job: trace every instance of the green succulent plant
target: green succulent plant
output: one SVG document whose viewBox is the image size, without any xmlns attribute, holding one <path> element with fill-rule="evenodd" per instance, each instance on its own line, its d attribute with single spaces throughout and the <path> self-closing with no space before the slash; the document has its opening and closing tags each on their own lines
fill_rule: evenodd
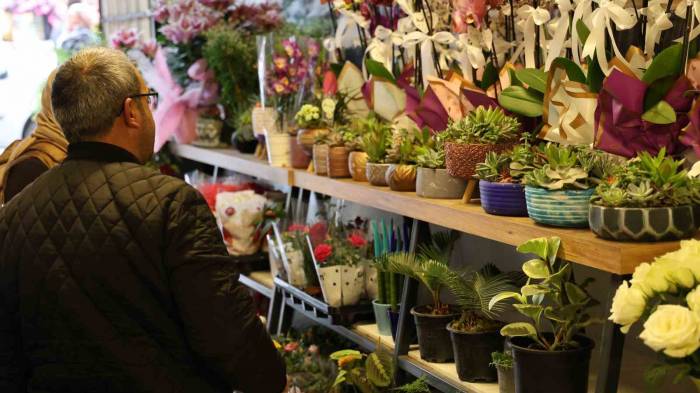
<svg viewBox="0 0 700 393">
<path fill-rule="evenodd" d="M 461 143 L 470 143 L 493 144 L 509 141 L 517 139 L 520 129 L 520 123 L 516 118 L 506 115 L 499 107 L 487 108 L 480 106 L 463 118 L 448 125 L 445 137 L 448 140 Z"/>
<path fill-rule="evenodd" d="M 491 182 L 509 182 L 511 179 L 509 167 L 510 161 L 510 154 L 499 154 L 495 152 L 489 152 L 484 162 L 477 164 L 476 170 L 476 174 L 479 179 Z"/>
<path fill-rule="evenodd" d="M 374 116 L 371 116 L 366 119 L 362 119 L 359 124 L 362 129 L 362 134 L 360 146 L 362 150 L 366 152 L 368 156 L 368 162 L 375 163 L 383 163 L 386 159 L 391 143 L 391 126 L 382 122 Z"/>
<path fill-rule="evenodd" d="M 537 148 L 535 152 L 536 156 L 533 162 L 533 169 L 526 173 L 523 179 L 523 183 L 534 187 L 544 188 L 550 190 L 582 190 L 591 188 L 600 182 L 600 176 L 604 176 L 605 169 L 602 164 L 604 161 L 602 152 L 598 152 L 591 149 L 582 147 L 562 146 L 552 143 L 548 143 Z"/>
<path fill-rule="evenodd" d="M 492 361 L 491 366 L 498 367 L 504 369 L 511 369 L 513 366 L 513 358 L 511 354 L 504 352 L 492 352 L 491 357 L 492 355 Z"/>
<path fill-rule="evenodd" d="M 663 149 L 655 156 L 643 151 L 636 157 L 631 159 L 624 165 L 618 165 L 617 170 L 596 188 L 596 193 L 592 198 L 592 203 L 610 207 L 667 207 L 700 203 L 700 184 L 699 179 L 691 178 L 683 167 L 684 160 L 676 160 L 672 157 L 666 155 L 666 151 Z"/>
<path fill-rule="evenodd" d="M 416 163 L 419 167 L 426 168 L 436 169 L 445 167 L 445 152 L 443 147 L 432 147 L 420 146 L 416 148 Z"/>
</svg>

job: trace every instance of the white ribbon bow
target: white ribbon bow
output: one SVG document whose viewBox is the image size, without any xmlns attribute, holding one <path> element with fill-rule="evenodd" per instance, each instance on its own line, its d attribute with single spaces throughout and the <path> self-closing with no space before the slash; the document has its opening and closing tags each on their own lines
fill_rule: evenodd
<svg viewBox="0 0 700 393">
<path fill-rule="evenodd" d="M 664 8 L 662 8 L 660 3 L 656 6 L 650 5 L 647 9 L 647 15 L 648 21 L 644 52 L 651 56 L 654 54 L 654 50 L 661 37 L 662 32 L 673 27 L 673 25 L 669 18 L 669 14 L 666 13 Z"/>
<path fill-rule="evenodd" d="M 551 18 L 549 11 L 539 7 L 535 8 L 529 5 L 523 5 L 517 11 L 518 17 L 522 19 L 523 41 L 522 45 L 525 52 L 525 64 L 527 68 L 535 68 L 536 64 L 535 59 L 535 34 L 536 28 L 540 28 L 539 43 L 542 51 L 546 51 L 546 42 L 544 26 Z M 520 53 L 520 48 L 515 52 Z"/>
<path fill-rule="evenodd" d="M 403 38 L 403 46 L 409 48 L 420 44 L 420 50 L 422 75 L 424 86 L 427 86 L 427 76 L 437 76 L 437 71 L 433 54 L 433 47 L 437 53 L 439 63 L 445 63 L 446 51 L 441 45 L 451 45 L 457 40 L 452 33 L 444 31 L 435 33 L 431 36 L 421 31 L 416 31 L 406 34 Z"/>
<path fill-rule="evenodd" d="M 391 51 L 394 45 L 400 46 L 403 42 L 403 36 L 399 33 L 391 30 L 379 25 L 375 30 L 374 37 L 368 46 L 365 52 L 365 57 L 368 56 L 372 59 L 380 62 L 390 71 L 392 70 L 393 56 L 395 54 Z M 366 77 L 365 63 L 363 60 L 363 72 Z"/>
<path fill-rule="evenodd" d="M 591 56 L 595 53 L 601 68 L 606 75 L 610 73 L 608 62 L 605 50 L 605 32 L 607 31 L 611 41 L 611 46 L 616 57 L 626 65 L 628 65 L 615 42 L 611 21 L 615 23 L 617 30 L 625 30 L 633 27 L 636 23 L 636 18 L 631 10 L 626 10 L 615 1 L 607 0 L 601 0 L 598 7 L 591 13 L 590 18 L 591 22 L 590 33 L 584 45 L 581 55 L 583 58 Z"/>
<path fill-rule="evenodd" d="M 556 2 L 560 12 L 560 16 L 556 24 L 556 28 L 548 48 L 548 54 L 545 63 L 545 71 L 549 70 L 552 63 L 555 59 L 561 55 L 562 50 L 566 47 L 567 35 L 569 28 L 569 14 L 573 8 L 570 0 L 557 0 Z"/>
<path fill-rule="evenodd" d="M 579 43 L 578 30 L 576 27 L 579 20 L 584 20 L 588 18 L 592 11 L 592 0 L 577 0 L 577 6 L 575 7 L 571 25 L 572 26 L 571 37 L 572 60 L 578 64 L 581 64 L 581 60 L 579 54 Z"/>
<path fill-rule="evenodd" d="M 352 29 L 356 26 L 366 31 L 366 35 L 369 35 L 368 29 L 370 25 L 370 21 L 364 18 L 361 14 L 345 8 L 346 6 L 342 0 L 339 0 L 334 3 L 336 8 L 341 15 L 338 21 L 335 37 L 335 46 L 342 49 L 348 45 L 344 45 L 344 40 L 349 33 L 351 38 L 353 34 L 358 34 L 357 39 L 351 41 L 352 46 L 360 46 L 359 33 Z"/>
</svg>

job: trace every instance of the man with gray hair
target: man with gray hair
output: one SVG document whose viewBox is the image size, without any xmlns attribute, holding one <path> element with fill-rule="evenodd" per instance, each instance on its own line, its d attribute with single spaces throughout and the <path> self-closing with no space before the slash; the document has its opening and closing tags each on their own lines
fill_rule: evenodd
<svg viewBox="0 0 700 393">
<path fill-rule="evenodd" d="M 152 156 L 155 128 L 149 104 L 158 96 L 148 90 L 138 71 L 121 52 L 103 48 L 87 48 L 59 67 L 53 85 L 52 102 L 55 115 L 69 142 L 67 160 L 44 174 L 0 210 L 0 392 L 212 392 L 281 393 L 286 385 L 285 367 L 271 340 L 256 315 L 249 293 L 240 285 L 209 207 L 197 191 L 176 178 L 164 176 L 142 165 Z"/>
</svg>

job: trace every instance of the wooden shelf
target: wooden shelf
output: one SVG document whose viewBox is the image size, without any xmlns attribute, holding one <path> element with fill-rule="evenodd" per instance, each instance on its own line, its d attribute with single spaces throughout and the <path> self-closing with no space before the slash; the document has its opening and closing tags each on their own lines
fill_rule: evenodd
<svg viewBox="0 0 700 393">
<path fill-rule="evenodd" d="M 414 192 L 394 192 L 385 187 L 377 187 L 347 179 L 331 179 L 300 170 L 272 167 L 263 161 L 231 149 L 209 149 L 186 145 L 173 145 L 173 152 L 183 157 L 228 169 L 277 183 L 294 186 L 435 224 L 462 232 L 515 246 L 535 237 L 558 236 L 562 239 L 567 260 L 614 274 L 631 274 L 639 263 L 652 261 L 655 257 L 678 248 L 680 242 L 638 243 L 615 242 L 598 238 L 589 229 L 568 229 L 543 226 L 535 223 L 529 217 L 509 217 L 490 215 L 484 212 L 478 204 L 464 204 L 459 200 L 448 200 L 420 198 Z"/>
<path fill-rule="evenodd" d="M 527 217 L 508 217 L 486 214 L 478 204 L 465 204 L 458 200 L 427 199 L 419 197 L 413 192 L 394 192 L 385 187 L 372 186 L 367 183 L 354 182 L 350 179 L 333 179 L 318 176 L 302 171 L 296 171 L 294 178 L 295 186 L 413 218 L 470 234 L 516 246 L 532 238 L 539 237 L 559 236 L 562 240 L 567 260 L 615 274 L 630 274 L 639 263 L 650 261 L 655 257 L 678 248 L 680 242 L 638 243 L 630 243 L 609 241 L 596 237 L 589 229 L 570 229 L 549 227 L 537 224 Z"/>
<path fill-rule="evenodd" d="M 266 161 L 257 158 L 251 154 L 244 154 L 230 148 L 205 148 L 191 145 L 181 144 L 172 144 L 172 152 L 180 157 L 237 172 L 243 174 L 266 180 L 273 183 L 285 185 L 292 185 L 293 179 L 293 172 L 288 168 L 270 166 Z"/>
<path fill-rule="evenodd" d="M 242 284 L 263 295 L 271 299 L 274 288 L 274 284 L 273 279 L 269 271 L 256 271 L 246 275 L 240 274 L 239 280 Z"/>
</svg>

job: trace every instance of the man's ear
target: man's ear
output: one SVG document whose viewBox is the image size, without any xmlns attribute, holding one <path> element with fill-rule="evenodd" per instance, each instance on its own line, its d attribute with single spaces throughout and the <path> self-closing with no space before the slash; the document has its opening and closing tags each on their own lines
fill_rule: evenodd
<svg viewBox="0 0 700 393">
<path fill-rule="evenodd" d="M 122 117 L 125 123 L 128 127 L 137 128 L 140 126 L 140 117 L 138 107 L 138 103 L 132 98 L 125 98 L 123 105 L 123 110 Z"/>
</svg>

